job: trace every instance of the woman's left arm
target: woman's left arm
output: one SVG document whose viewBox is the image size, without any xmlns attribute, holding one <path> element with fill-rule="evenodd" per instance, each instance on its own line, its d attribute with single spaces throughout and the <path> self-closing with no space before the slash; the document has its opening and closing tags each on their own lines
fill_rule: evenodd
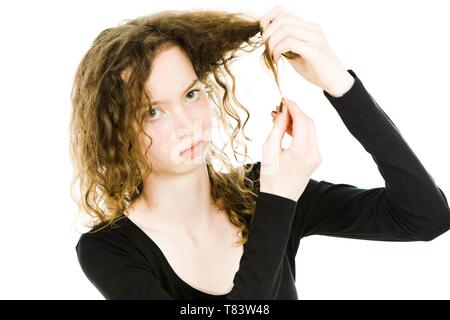
<svg viewBox="0 0 450 320">
<path fill-rule="evenodd" d="M 301 238 L 313 235 L 320 235 L 359 239 L 385 241 L 428 241 L 432 240 L 450 229 L 450 212 L 448 202 L 443 191 L 439 188 L 401 135 L 398 129 L 367 91 L 358 77 L 352 70 L 347 70 L 355 79 L 355 83 L 350 90 L 340 97 L 333 97 L 323 90 L 323 92 L 351 133 L 371 155 L 385 181 L 385 187 L 362 189 L 350 184 L 329 182 L 324 180 L 318 181 L 311 179 L 298 201 L 292 226 L 289 247 L 296 254 Z"/>
<path fill-rule="evenodd" d="M 277 5 L 260 19 L 262 34 L 276 61 L 290 51 L 288 61 L 301 76 L 322 89 L 324 94 L 333 106 L 350 132 L 372 156 L 385 182 L 385 188 L 363 189 L 347 184 L 334 184 L 330 182 L 310 179 L 308 185 L 298 201 L 297 211 L 291 231 L 293 235 L 292 244 L 296 248 L 301 237 L 314 234 L 386 241 L 401 241 L 430 240 L 450 229 L 450 212 L 446 198 L 404 139 L 395 125 L 379 106 L 353 71 L 345 69 L 331 50 L 319 26 L 301 19 L 285 9 Z"/>
<path fill-rule="evenodd" d="M 346 184 L 334 184 L 326 181 L 312 182 L 309 189 L 311 196 L 308 202 L 303 201 L 296 209 L 304 211 L 305 216 L 310 216 L 304 222 L 303 236 L 314 234 L 338 234 L 377 240 L 431 240 L 450 229 L 450 212 L 448 202 L 442 190 L 438 187 L 392 121 L 371 96 L 353 70 L 347 70 L 355 79 L 355 83 L 350 90 L 340 97 L 333 97 L 325 91 L 322 92 L 330 102 L 350 132 L 372 156 L 385 182 L 385 188 L 362 189 Z M 308 195 L 303 194 L 306 199 Z"/>
</svg>

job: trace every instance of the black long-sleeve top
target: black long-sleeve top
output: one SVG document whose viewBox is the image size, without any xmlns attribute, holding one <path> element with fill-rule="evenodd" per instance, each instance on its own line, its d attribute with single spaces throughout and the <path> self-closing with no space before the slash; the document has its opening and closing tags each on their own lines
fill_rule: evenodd
<svg viewBox="0 0 450 320">
<path fill-rule="evenodd" d="M 445 196 L 403 138 L 397 128 L 368 92 L 353 70 L 346 70 L 356 79 L 353 85 L 342 97 L 334 97 L 323 90 L 323 94 L 330 102 L 350 132 L 372 156 L 385 182 L 385 187 L 363 189 L 347 184 L 310 179 L 303 193 L 297 201 L 270 193 L 260 192 L 258 182 L 256 190 L 258 195 L 253 219 L 248 220 L 249 234 L 234 280 L 234 287 L 227 295 L 213 295 L 197 290 L 185 282 L 176 274 L 155 242 L 127 217 L 116 222 L 114 228 L 109 227 L 96 232 L 89 232 L 82 234 L 76 246 L 77 255 L 83 271 L 92 284 L 108 299 L 298 299 L 295 283 L 295 258 L 301 238 L 312 235 L 320 235 L 383 241 L 429 241 L 450 229 L 450 210 Z M 261 164 L 258 160 L 250 174 L 253 178 L 258 177 Z"/>
</svg>

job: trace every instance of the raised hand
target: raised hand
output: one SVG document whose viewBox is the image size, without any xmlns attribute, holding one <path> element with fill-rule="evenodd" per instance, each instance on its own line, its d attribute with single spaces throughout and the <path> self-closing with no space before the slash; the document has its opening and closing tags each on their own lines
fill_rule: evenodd
<svg viewBox="0 0 450 320">
<path fill-rule="evenodd" d="M 331 95 L 337 97 L 341 96 L 351 88 L 354 82 L 354 78 L 344 67 L 331 48 L 324 34 L 322 29 L 318 24 L 306 21 L 281 6 L 277 5 L 260 18 L 260 26 L 262 30 L 262 37 L 268 46 L 275 64 L 279 60 L 281 56 L 285 56 L 294 69 L 304 78 L 315 85 L 326 91 Z"/>
<path fill-rule="evenodd" d="M 285 106 L 274 120 L 273 127 L 266 140 L 263 146 L 263 151 L 260 174 L 260 191 L 274 194 L 288 198 L 297 201 L 305 189 L 312 173 L 321 164 L 321 156 L 317 146 L 314 122 L 313 119 L 306 115 L 295 102 L 284 97 L 283 102 Z M 291 134 L 293 138 L 289 147 L 284 150 L 281 145 L 284 135 L 288 129 L 291 124 Z"/>
</svg>

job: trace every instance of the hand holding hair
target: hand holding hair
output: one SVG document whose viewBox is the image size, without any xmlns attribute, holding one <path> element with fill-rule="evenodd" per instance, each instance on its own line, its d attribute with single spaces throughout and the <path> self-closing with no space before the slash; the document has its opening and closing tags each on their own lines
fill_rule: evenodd
<svg viewBox="0 0 450 320">
<path fill-rule="evenodd" d="M 306 115 L 295 102 L 284 97 L 283 96 L 284 110 L 278 114 L 274 120 L 273 127 L 266 140 L 263 146 L 263 151 L 260 174 L 260 191 L 274 194 L 297 201 L 305 189 L 312 173 L 321 164 L 321 156 L 317 146 L 315 130 L 313 119 Z M 293 139 L 289 147 L 285 149 L 281 147 L 284 134 L 289 130 Z"/>
<path fill-rule="evenodd" d="M 324 34 L 322 29 L 318 24 L 306 21 L 295 15 L 283 7 L 276 5 L 268 12 L 260 18 L 260 26 L 262 37 L 271 53 L 274 63 L 277 63 L 281 56 L 288 58 L 288 61 L 297 72 L 305 79 L 336 97 L 341 96 L 351 88 L 355 80 L 342 64 L 331 48 Z"/>
</svg>

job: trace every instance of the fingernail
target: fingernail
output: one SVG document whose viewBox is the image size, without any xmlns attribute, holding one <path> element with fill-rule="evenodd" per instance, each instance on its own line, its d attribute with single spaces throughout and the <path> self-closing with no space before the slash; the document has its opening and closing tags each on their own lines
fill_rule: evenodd
<svg viewBox="0 0 450 320">
<path fill-rule="evenodd" d="M 278 107 L 277 105 L 277 112 L 279 113 L 283 113 L 284 107 L 283 108 L 283 103 L 282 101 Z"/>
</svg>

